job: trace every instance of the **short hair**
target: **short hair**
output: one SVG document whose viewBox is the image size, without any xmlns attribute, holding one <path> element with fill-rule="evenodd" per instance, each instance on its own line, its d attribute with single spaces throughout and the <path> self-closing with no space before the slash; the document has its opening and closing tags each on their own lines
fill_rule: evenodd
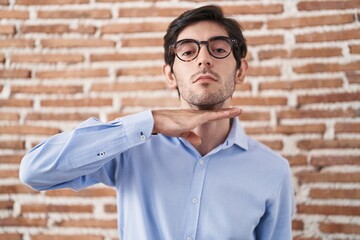
<svg viewBox="0 0 360 240">
<path fill-rule="evenodd" d="M 164 37 L 164 51 L 165 49 L 164 57 L 165 63 L 170 65 L 172 70 L 172 68 L 175 60 L 175 56 L 174 52 L 170 50 L 171 45 L 175 44 L 179 35 L 183 29 L 192 24 L 202 21 L 212 21 L 217 23 L 224 27 L 228 34 L 230 38 L 236 39 L 237 44 L 233 45 L 233 49 L 232 50 L 237 64 L 237 68 L 239 68 L 241 64 L 241 58 L 245 58 L 247 51 L 246 39 L 243 36 L 240 24 L 234 19 L 225 17 L 222 10 L 220 6 L 214 5 L 209 5 L 186 11 L 171 22 Z"/>
</svg>

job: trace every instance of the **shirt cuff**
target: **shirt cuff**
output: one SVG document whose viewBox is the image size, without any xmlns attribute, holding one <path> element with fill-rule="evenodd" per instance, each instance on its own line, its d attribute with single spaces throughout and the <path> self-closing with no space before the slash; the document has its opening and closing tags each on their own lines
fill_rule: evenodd
<svg viewBox="0 0 360 240">
<path fill-rule="evenodd" d="M 126 136 L 130 146 L 131 147 L 138 145 L 147 141 L 150 137 L 152 133 L 154 125 L 154 121 L 153 116 L 151 110 L 147 110 L 147 111 L 140 112 L 135 114 L 129 115 L 122 118 L 122 122 L 124 126 Z"/>
</svg>

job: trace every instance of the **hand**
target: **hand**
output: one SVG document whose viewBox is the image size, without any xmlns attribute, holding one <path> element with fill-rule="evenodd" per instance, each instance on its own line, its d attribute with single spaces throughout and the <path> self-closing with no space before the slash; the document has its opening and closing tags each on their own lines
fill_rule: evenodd
<svg viewBox="0 0 360 240">
<path fill-rule="evenodd" d="M 197 145 L 201 145 L 201 138 L 192 131 L 192 130 L 201 125 L 207 122 L 216 120 L 233 118 L 238 116 L 241 114 L 241 110 L 237 108 L 226 108 L 222 109 L 210 111 L 194 110 L 182 109 L 184 110 L 153 110 L 152 112 L 154 119 L 154 124 L 153 133 L 159 133 L 170 136 L 176 137 L 180 137 L 184 138 L 193 144 Z"/>
</svg>

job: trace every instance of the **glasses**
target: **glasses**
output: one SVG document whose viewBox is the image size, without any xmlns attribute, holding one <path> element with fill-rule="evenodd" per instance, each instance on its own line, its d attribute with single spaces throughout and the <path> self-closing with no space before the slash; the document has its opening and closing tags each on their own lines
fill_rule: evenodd
<svg viewBox="0 0 360 240">
<path fill-rule="evenodd" d="M 225 58 L 230 55 L 234 44 L 238 43 L 236 40 L 223 36 L 218 36 L 209 39 L 208 41 L 199 41 L 192 39 L 185 39 L 181 40 L 170 46 L 170 50 L 182 61 L 187 62 L 194 60 L 198 55 L 200 51 L 202 43 L 206 45 L 207 50 L 212 57 L 219 59 Z"/>
</svg>

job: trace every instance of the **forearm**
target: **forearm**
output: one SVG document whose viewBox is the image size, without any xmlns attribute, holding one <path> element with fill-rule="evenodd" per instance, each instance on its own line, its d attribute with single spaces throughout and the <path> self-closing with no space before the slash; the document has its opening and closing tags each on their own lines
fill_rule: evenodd
<svg viewBox="0 0 360 240">
<path fill-rule="evenodd" d="M 81 124 L 71 132 L 63 133 L 54 136 L 45 141 L 29 151 L 24 157 L 21 163 L 20 170 L 20 179 L 25 183 L 38 190 L 44 190 L 65 182 L 70 181 L 93 172 L 99 169 L 107 163 L 123 152 L 147 140 L 151 134 L 153 126 L 152 116 L 150 112 L 144 112 L 128 116 L 109 123 L 103 123 L 93 118 L 89 119 Z"/>
</svg>

